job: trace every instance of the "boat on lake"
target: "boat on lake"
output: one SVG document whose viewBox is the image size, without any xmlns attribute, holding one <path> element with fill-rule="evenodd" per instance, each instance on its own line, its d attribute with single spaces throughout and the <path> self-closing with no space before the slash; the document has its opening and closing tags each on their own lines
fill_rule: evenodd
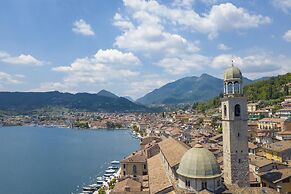
<svg viewBox="0 0 291 194">
<path fill-rule="evenodd" d="M 115 160 L 110 162 L 112 163 L 111 164 L 115 165 L 113 164 L 118 165 L 121 163 L 119 161 Z"/>
<path fill-rule="evenodd" d="M 109 169 L 105 171 L 106 173 L 111 174 L 115 173 L 115 170 L 111 169 Z"/>
</svg>

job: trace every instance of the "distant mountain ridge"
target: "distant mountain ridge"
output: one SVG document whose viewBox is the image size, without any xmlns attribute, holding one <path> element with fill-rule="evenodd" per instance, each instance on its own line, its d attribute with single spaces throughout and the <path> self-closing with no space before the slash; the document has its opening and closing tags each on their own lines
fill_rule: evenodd
<svg viewBox="0 0 291 194">
<path fill-rule="evenodd" d="M 136 102 L 147 105 L 171 104 L 188 103 L 198 102 L 205 101 L 211 98 L 216 96 L 223 91 L 223 80 L 210 75 L 204 73 L 199 77 L 195 76 L 182 78 L 175 81 L 167 84 L 157 89 L 156 89 L 142 97 L 136 100 Z M 245 78 L 243 80 L 244 85 L 254 82 L 252 80 Z"/>
<path fill-rule="evenodd" d="M 29 111 L 49 107 L 62 107 L 76 110 L 85 111 L 108 112 L 147 112 L 152 110 L 143 105 L 137 104 L 130 101 L 125 98 L 117 96 L 109 92 L 105 90 L 98 94 L 80 93 L 75 94 L 67 93 L 62 93 L 57 91 L 49 92 L 0 92 L 0 110 L 9 111 Z"/>
<path fill-rule="evenodd" d="M 114 98 L 118 98 L 120 97 L 108 91 L 103 89 L 104 90 L 99 91 L 97 94 L 97 95 L 107 97 Z"/>
</svg>

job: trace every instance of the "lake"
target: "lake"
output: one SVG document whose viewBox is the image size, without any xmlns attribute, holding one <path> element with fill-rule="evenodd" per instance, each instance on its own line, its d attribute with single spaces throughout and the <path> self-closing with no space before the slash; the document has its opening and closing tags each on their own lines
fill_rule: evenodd
<svg viewBox="0 0 291 194">
<path fill-rule="evenodd" d="M 24 127 L 0 127 L 0 193 L 19 194 L 63 194 L 78 193 L 81 191 L 81 187 L 93 183 L 98 175 L 103 175 L 112 160 L 119 160 L 136 150 L 139 149 L 139 140 L 132 138 L 128 130 L 108 130 L 104 129 L 92 130 L 86 130 L 59 128 L 31 127 L 22 126 Z"/>
</svg>

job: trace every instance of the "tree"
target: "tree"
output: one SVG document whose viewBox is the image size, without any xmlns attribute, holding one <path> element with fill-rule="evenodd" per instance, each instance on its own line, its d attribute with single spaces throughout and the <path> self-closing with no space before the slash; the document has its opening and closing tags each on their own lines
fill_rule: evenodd
<svg viewBox="0 0 291 194">
<path fill-rule="evenodd" d="M 102 187 L 98 189 L 98 194 L 106 194 L 106 192 L 104 188 Z"/>
<path fill-rule="evenodd" d="M 223 132 L 223 128 L 222 127 L 218 127 L 217 129 L 218 133 L 222 134 L 221 133 Z"/>
</svg>

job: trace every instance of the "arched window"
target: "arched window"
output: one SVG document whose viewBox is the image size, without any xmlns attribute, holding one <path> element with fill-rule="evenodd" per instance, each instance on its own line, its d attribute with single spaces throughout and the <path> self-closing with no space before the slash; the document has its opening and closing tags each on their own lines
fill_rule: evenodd
<svg viewBox="0 0 291 194">
<path fill-rule="evenodd" d="M 207 189 L 207 182 L 202 182 L 202 189 Z"/>
<path fill-rule="evenodd" d="M 133 165 L 133 173 L 134 175 L 138 172 L 137 171 L 136 165 Z"/>
<path fill-rule="evenodd" d="M 186 187 L 190 187 L 190 180 L 187 180 L 186 178 L 185 183 Z"/>
<path fill-rule="evenodd" d="M 241 112 L 239 103 L 238 105 L 237 103 L 235 106 L 235 116 L 240 116 Z"/>
<path fill-rule="evenodd" d="M 235 94 L 240 93 L 239 89 L 240 90 L 239 82 L 236 81 L 234 84 L 234 92 Z"/>
<path fill-rule="evenodd" d="M 224 113 L 224 117 L 228 116 L 227 115 L 227 107 L 228 106 L 224 105 L 224 111 L 223 109 Z"/>
<path fill-rule="evenodd" d="M 227 92 L 228 94 L 232 94 L 233 92 L 232 82 L 228 82 L 230 83 L 227 83 Z"/>
</svg>

